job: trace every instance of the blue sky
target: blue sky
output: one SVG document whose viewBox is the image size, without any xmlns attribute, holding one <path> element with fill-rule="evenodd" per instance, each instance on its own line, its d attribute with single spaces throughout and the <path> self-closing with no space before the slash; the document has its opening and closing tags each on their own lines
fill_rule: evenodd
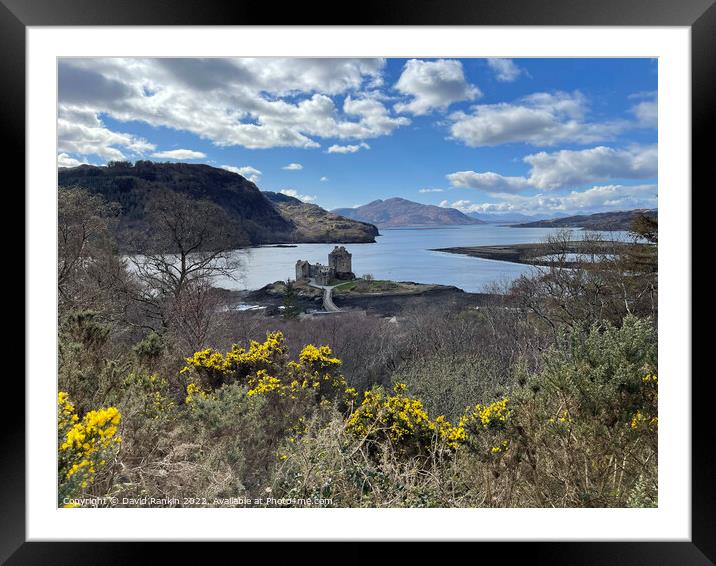
<svg viewBox="0 0 716 566">
<path fill-rule="evenodd" d="M 397 196 L 420 202 L 454 207 L 467 212 L 498 213 L 513 212 L 542 215 L 657 207 L 656 59 L 135 59 L 62 59 L 59 65 L 58 165 L 71 166 L 81 163 L 103 164 L 112 159 L 178 161 L 225 167 L 254 180 L 262 190 L 282 191 L 327 208 L 348 207 Z"/>
</svg>

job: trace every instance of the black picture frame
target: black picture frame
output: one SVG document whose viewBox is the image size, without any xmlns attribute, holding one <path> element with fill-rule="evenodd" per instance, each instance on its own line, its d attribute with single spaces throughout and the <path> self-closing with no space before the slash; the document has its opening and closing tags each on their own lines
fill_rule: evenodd
<svg viewBox="0 0 716 566">
<path fill-rule="evenodd" d="M 712 0 L 370 0 L 361 2 L 358 10 L 345 10 L 339 3 L 282 3 L 280 9 L 267 3 L 245 2 L 224 3 L 206 0 L 0 0 L 0 64 L 2 83 L 0 90 L 0 127 L 4 135 L 6 164 L 14 163 L 14 185 L 6 174 L 6 192 L 13 188 L 18 199 L 24 185 L 25 111 L 25 31 L 28 26 L 174 25 L 417 25 L 684 26 L 692 28 L 692 177 L 703 189 L 714 184 L 706 175 L 707 162 L 713 161 L 711 143 L 714 121 L 711 106 L 716 99 L 716 6 Z M 569 564 L 646 564 L 703 565 L 716 563 L 716 485 L 711 450 L 716 445 L 711 417 L 710 375 L 694 373 L 692 380 L 692 536 L 690 542 L 559 542 L 483 544 L 478 554 L 481 562 L 506 553 L 505 544 L 512 547 L 507 556 L 525 555 L 532 563 Z M 83 563 L 127 564 L 150 559 L 150 554 L 161 553 L 163 561 L 189 558 L 192 550 L 185 545 L 142 543 L 57 543 L 25 542 L 25 474 L 24 385 L 16 375 L 7 374 L 3 384 L 3 398 L 22 408 L 17 416 L 4 418 L 0 459 L 0 561 L 10 565 Z"/>
</svg>

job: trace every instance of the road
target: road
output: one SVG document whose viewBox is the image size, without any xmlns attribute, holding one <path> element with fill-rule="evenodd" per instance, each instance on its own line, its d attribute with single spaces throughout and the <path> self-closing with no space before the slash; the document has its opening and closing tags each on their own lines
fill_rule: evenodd
<svg viewBox="0 0 716 566">
<path fill-rule="evenodd" d="M 333 287 L 324 287 L 324 291 L 323 300 L 324 309 L 328 312 L 340 312 L 340 310 L 334 303 L 332 299 L 332 295 Z"/>
<path fill-rule="evenodd" d="M 318 285 L 314 279 L 309 280 L 309 285 L 313 287 L 323 289 L 323 305 L 326 312 L 342 312 L 334 303 L 332 299 L 332 293 L 334 286 L 328 286 Z"/>
</svg>

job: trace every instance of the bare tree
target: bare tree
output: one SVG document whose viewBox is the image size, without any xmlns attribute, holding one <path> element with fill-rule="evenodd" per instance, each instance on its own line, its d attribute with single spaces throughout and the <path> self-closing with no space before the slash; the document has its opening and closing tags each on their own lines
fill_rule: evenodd
<svg viewBox="0 0 716 566">
<path fill-rule="evenodd" d="M 593 233 L 585 233 L 582 239 L 575 240 L 570 232 L 559 232 L 548 237 L 545 247 L 547 255 L 540 258 L 545 265 L 536 268 L 533 274 L 521 277 L 513 284 L 510 293 L 520 306 L 528 310 L 549 325 L 554 332 L 563 324 L 569 327 L 607 320 L 619 325 L 627 314 L 657 318 L 657 282 L 656 245 L 607 239 Z"/>
<path fill-rule="evenodd" d="M 117 300 L 118 290 L 126 281 L 127 277 L 124 263 L 117 254 L 116 244 L 112 235 L 112 227 L 118 212 L 117 206 L 106 202 L 101 196 L 91 194 L 81 187 L 63 187 L 58 190 L 58 288 L 60 313 L 76 310 L 93 310 L 107 317 L 123 311 L 123 304 Z"/>
<path fill-rule="evenodd" d="M 658 243 L 658 218 L 643 214 L 638 214 L 634 219 L 631 226 L 630 231 L 637 236 L 645 239 L 651 243 Z"/>
<path fill-rule="evenodd" d="M 141 253 L 130 258 L 140 285 L 140 291 L 135 299 L 143 306 L 148 317 L 159 323 L 160 330 L 166 330 L 174 319 L 187 309 L 180 303 L 190 296 L 194 298 L 206 292 L 207 284 L 220 276 L 235 279 L 239 277 L 240 259 L 233 250 L 247 244 L 247 238 L 237 223 L 233 221 L 221 207 L 207 200 L 194 200 L 180 193 L 166 191 L 151 199 L 147 212 L 150 227 L 146 235 L 137 240 L 133 246 Z M 209 305 L 203 299 L 194 305 Z"/>
<path fill-rule="evenodd" d="M 225 302 L 212 286 L 209 280 L 199 279 L 188 284 L 182 294 L 181 300 L 173 302 L 169 323 L 174 339 L 182 352 L 193 352 L 205 347 L 220 321 L 222 314 L 221 310 Z"/>
</svg>

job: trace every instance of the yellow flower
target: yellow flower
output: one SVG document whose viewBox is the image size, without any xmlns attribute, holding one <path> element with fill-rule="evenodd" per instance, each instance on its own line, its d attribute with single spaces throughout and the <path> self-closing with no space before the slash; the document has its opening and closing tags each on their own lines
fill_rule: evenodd
<svg viewBox="0 0 716 566">
<path fill-rule="evenodd" d="M 64 482 L 71 480 L 76 481 L 78 486 L 85 488 L 92 482 L 98 468 L 106 465 L 106 458 L 101 456 L 110 448 L 122 440 L 117 434 L 121 419 L 121 415 L 117 407 L 109 407 L 89 412 L 80 420 L 65 391 L 58 394 L 58 427 L 60 479 L 61 487 Z"/>
</svg>

